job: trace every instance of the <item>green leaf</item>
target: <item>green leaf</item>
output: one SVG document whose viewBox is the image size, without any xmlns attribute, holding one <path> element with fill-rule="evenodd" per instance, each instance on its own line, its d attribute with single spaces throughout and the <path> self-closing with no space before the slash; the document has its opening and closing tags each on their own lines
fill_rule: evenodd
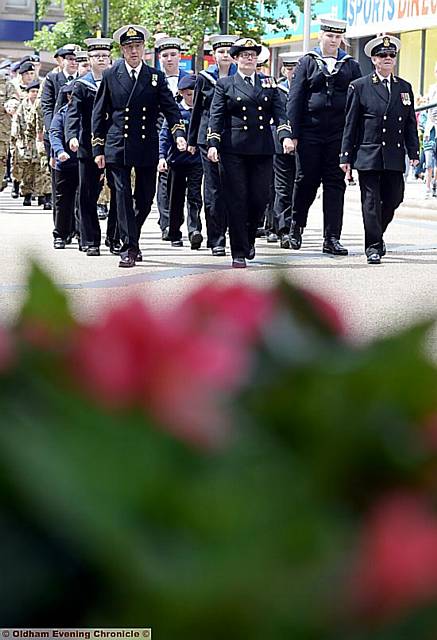
<svg viewBox="0 0 437 640">
<path fill-rule="evenodd" d="M 74 323 L 70 310 L 66 295 L 56 286 L 50 278 L 40 266 L 34 262 L 31 266 L 31 269 L 28 280 L 28 288 L 27 297 L 22 308 L 19 321 L 19 325 L 27 324 L 29 321 L 34 322 L 56 335 L 61 334 Z"/>
</svg>

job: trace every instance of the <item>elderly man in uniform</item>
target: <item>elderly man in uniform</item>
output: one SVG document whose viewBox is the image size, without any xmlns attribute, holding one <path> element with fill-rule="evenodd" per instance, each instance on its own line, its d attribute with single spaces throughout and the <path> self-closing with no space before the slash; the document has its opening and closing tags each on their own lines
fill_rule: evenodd
<svg viewBox="0 0 437 640">
<path fill-rule="evenodd" d="M 274 78 L 263 77 L 256 73 L 257 58 L 262 48 L 251 38 L 240 38 L 230 49 L 230 53 L 237 63 L 237 71 L 233 76 L 220 78 L 217 82 L 212 102 L 207 140 L 209 148 L 207 157 L 213 162 L 221 161 L 224 180 L 224 193 L 229 215 L 229 228 L 233 268 L 246 268 L 246 259 L 252 260 L 255 256 L 255 240 L 258 223 L 269 200 L 272 171 L 272 159 L 275 149 L 270 121 L 273 120 L 285 153 L 290 153 L 293 147 L 290 129 L 287 123 L 285 111 Z"/>
<path fill-rule="evenodd" d="M 164 73 L 143 63 L 145 44 L 148 33 L 144 26 L 128 25 L 117 30 L 112 36 L 121 46 L 124 59 L 119 60 L 109 69 L 105 71 L 96 97 L 92 118 L 92 146 L 96 164 L 101 170 L 107 165 L 111 172 L 115 183 L 118 223 L 122 244 L 119 267 L 134 267 L 139 255 L 139 240 L 142 226 L 150 211 L 156 188 L 156 173 L 159 157 L 157 121 L 160 113 L 164 114 L 178 149 L 186 151 L 185 127 L 180 118 L 180 112 L 165 79 Z M 135 169 L 135 191 L 132 197 L 131 178 L 132 167 Z"/>
<path fill-rule="evenodd" d="M 207 231 L 207 245 L 211 250 L 213 256 L 225 256 L 227 218 L 219 166 L 207 159 L 207 132 L 211 105 L 216 85 L 219 78 L 231 76 L 235 73 L 237 68 L 229 53 L 230 48 L 239 37 L 235 35 L 222 34 L 210 37 L 210 43 L 213 49 L 213 54 L 216 62 L 205 70 L 200 71 L 196 81 L 193 107 L 188 136 L 189 150 L 193 152 L 198 145 L 200 151 L 204 175 L 203 189 L 205 214 Z"/>
<path fill-rule="evenodd" d="M 190 75 L 179 68 L 181 57 L 181 51 L 184 44 L 180 38 L 166 36 L 157 39 L 155 43 L 155 48 L 158 55 L 160 66 L 165 75 L 166 81 L 174 97 L 177 94 L 179 81 L 185 76 Z M 159 223 L 162 234 L 162 239 L 166 241 L 169 240 L 169 211 L 168 188 L 168 171 L 159 172 L 158 180 L 157 197 L 157 203 L 159 214 Z M 162 118 L 159 119 L 159 129 L 163 123 Z"/>
<path fill-rule="evenodd" d="M 419 145 L 412 87 L 407 81 L 393 75 L 397 54 L 400 49 L 400 39 L 386 34 L 375 38 L 366 44 L 365 53 L 370 57 L 375 68 L 374 72 L 351 83 L 348 94 L 345 126 L 342 143 L 340 166 L 346 172 L 353 168 L 358 169 L 365 234 L 365 250 L 368 264 L 379 264 L 386 251 L 383 235 L 394 216 L 395 211 L 403 200 L 404 192 L 405 148 L 412 164 L 416 165 L 419 161 Z"/>
<path fill-rule="evenodd" d="M 297 173 L 293 200 L 292 223 L 290 241 L 293 249 L 299 249 L 302 241 L 302 233 L 307 223 L 308 212 L 315 199 L 319 186 L 323 183 L 323 197 L 324 233 L 323 252 L 335 255 L 347 255 L 348 251 L 340 242 L 342 226 L 345 186 L 344 175 L 338 165 L 338 161 L 344 124 L 344 113 L 347 91 L 350 82 L 362 75 L 359 64 L 340 47 L 346 28 L 345 20 L 321 19 L 321 29 L 319 37 L 319 46 L 302 57 L 297 65 L 290 88 L 288 107 L 288 117 L 292 128 L 297 157 Z"/>
</svg>

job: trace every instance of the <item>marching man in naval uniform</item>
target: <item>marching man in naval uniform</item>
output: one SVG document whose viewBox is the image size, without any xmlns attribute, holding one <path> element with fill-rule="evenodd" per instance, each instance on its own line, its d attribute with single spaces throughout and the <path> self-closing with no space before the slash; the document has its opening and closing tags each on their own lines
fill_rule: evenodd
<svg viewBox="0 0 437 640">
<path fill-rule="evenodd" d="M 335 255 L 347 255 L 348 251 L 340 242 L 342 228 L 345 185 L 344 176 L 338 165 L 344 122 L 344 113 L 349 83 L 362 75 L 359 64 L 340 47 L 347 25 L 346 21 L 329 18 L 320 18 L 319 46 L 302 57 L 297 65 L 290 88 L 288 106 L 288 116 L 296 149 L 296 178 L 293 199 L 292 226 L 290 237 L 291 248 L 300 249 L 303 230 L 307 224 L 308 212 L 316 197 L 319 186 L 323 184 L 323 225 L 324 233 L 323 252 Z"/>
<path fill-rule="evenodd" d="M 186 151 L 185 126 L 181 120 L 179 110 L 166 81 L 164 73 L 145 64 L 143 60 L 147 30 L 140 25 L 127 25 L 117 30 L 112 38 L 121 45 L 123 57 L 104 73 L 97 94 L 92 117 L 92 138 L 93 156 L 98 167 L 102 169 L 107 165 L 113 176 L 116 193 L 118 224 L 122 245 L 119 267 L 134 267 L 136 259 L 141 259 L 139 240 L 142 226 L 150 211 L 156 188 L 156 174 L 159 156 L 157 121 L 159 114 L 163 112 L 179 151 Z M 132 167 L 135 171 L 135 191 L 132 195 L 131 180 Z"/>
<path fill-rule="evenodd" d="M 250 38 L 241 38 L 232 45 L 230 53 L 237 63 L 237 71 L 234 75 L 220 78 L 217 82 L 211 106 L 207 139 L 209 160 L 216 163 L 220 160 L 223 170 L 223 191 L 229 215 L 229 234 L 234 268 L 246 268 L 246 259 L 252 260 L 255 256 L 255 240 L 258 223 L 269 200 L 272 174 L 272 159 L 275 147 L 270 121 L 275 124 L 278 137 L 285 153 L 291 153 L 293 146 L 290 129 L 276 83 L 273 78 L 256 74 L 257 57 L 262 47 Z"/>
<path fill-rule="evenodd" d="M 401 42 L 398 38 L 385 34 L 375 38 L 366 44 L 365 53 L 370 57 L 375 68 L 374 72 L 351 83 L 348 91 L 345 126 L 342 143 L 340 167 L 346 172 L 353 168 L 358 169 L 365 234 L 365 250 L 368 264 L 379 264 L 386 251 L 383 235 L 392 219 L 397 208 L 403 200 L 404 192 L 405 148 L 412 164 L 416 165 L 419 161 L 419 145 L 414 108 L 414 98 L 411 84 L 393 74 Z"/>
</svg>

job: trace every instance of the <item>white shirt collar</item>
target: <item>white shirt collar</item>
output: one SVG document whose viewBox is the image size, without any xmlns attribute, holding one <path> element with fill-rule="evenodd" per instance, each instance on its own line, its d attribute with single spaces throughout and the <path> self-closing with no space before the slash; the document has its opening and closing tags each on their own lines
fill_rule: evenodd
<svg viewBox="0 0 437 640">
<path fill-rule="evenodd" d="M 252 82 L 252 86 L 255 86 L 255 72 L 254 72 L 248 77 L 250 77 Z M 243 79 L 243 81 L 246 76 L 247 78 L 247 75 L 243 73 L 239 70 L 237 70 L 237 72 Z"/>
<path fill-rule="evenodd" d="M 131 77 L 131 74 L 132 70 L 135 70 L 137 77 L 140 72 L 142 67 L 142 62 L 136 67 L 135 68 L 130 66 L 125 59 L 125 65 L 128 73 Z"/>
<path fill-rule="evenodd" d="M 73 74 L 69 74 L 64 70 L 63 69 L 63 73 L 66 79 L 68 80 L 68 77 L 72 76 L 74 80 L 75 79 L 78 77 L 78 72 L 77 72 Z"/>
<path fill-rule="evenodd" d="M 391 82 L 391 75 L 387 77 L 385 77 L 381 75 L 376 71 L 375 72 L 381 82 L 385 81 L 383 80 L 388 80 L 388 85 L 390 90 Z"/>
<path fill-rule="evenodd" d="M 184 99 L 182 99 L 180 103 L 183 108 L 188 111 L 192 110 L 193 107 L 188 105 Z"/>
</svg>

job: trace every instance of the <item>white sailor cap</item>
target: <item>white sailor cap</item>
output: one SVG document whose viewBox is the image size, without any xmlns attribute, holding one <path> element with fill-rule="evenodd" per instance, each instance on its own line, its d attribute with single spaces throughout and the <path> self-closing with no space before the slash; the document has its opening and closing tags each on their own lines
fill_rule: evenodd
<svg viewBox="0 0 437 640">
<path fill-rule="evenodd" d="M 398 53 L 401 47 L 401 41 L 396 37 L 392 35 L 388 34 L 382 34 L 370 40 L 365 46 L 364 49 L 365 54 L 370 57 L 379 55 L 381 53 Z"/>
<path fill-rule="evenodd" d="M 155 47 L 158 51 L 158 54 L 164 50 L 169 49 L 176 49 L 180 51 L 184 46 L 183 40 L 177 37 L 169 37 L 165 36 L 167 37 L 162 37 L 158 39 L 155 43 Z"/>
<path fill-rule="evenodd" d="M 294 66 L 298 61 L 305 54 L 301 51 L 294 52 L 284 52 L 279 54 L 278 57 L 283 66 L 288 67 Z"/>
<path fill-rule="evenodd" d="M 134 24 L 129 24 L 121 27 L 113 33 L 113 39 L 122 46 L 128 44 L 136 42 L 145 42 L 145 40 L 149 38 L 149 32 L 143 26 Z"/>
<path fill-rule="evenodd" d="M 113 40 L 112 38 L 106 38 L 100 37 L 102 38 L 88 38 L 83 41 L 87 45 L 88 52 L 95 50 L 110 50 L 112 46 Z"/>
<path fill-rule="evenodd" d="M 270 52 L 268 48 L 264 45 L 261 45 L 261 51 L 258 55 L 257 61 L 257 65 L 261 66 L 266 64 L 269 62 L 270 58 Z"/>
<path fill-rule="evenodd" d="M 76 61 L 79 62 L 87 61 L 89 60 L 88 51 L 76 51 L 75 53 L 76 57 Z"/>
<path fill-rule="evenodd" d="M 320 29 L 323 31 L 332 33 L 343 34 L 346 32 L 347 24 L 346 20 L 341 20 L 327 16 L 320 16 L 319 19 L 320 25 Z"/>
<path fill-rule="evenodd" d="M 238 36 L 236 35 L 223 34 L 214 35 L 209 38 L 209 43 L 214 50 L 220 47 L 228 47 L 232 46 L 235 41 L 238 40 Z"/>
</svg>

